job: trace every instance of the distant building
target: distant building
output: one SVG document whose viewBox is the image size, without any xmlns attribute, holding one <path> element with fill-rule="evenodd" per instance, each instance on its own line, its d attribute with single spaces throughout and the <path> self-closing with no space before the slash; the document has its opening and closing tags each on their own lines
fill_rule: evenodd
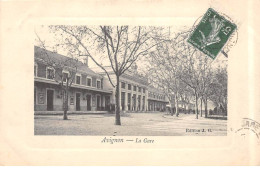
<svg viewBox="0 0 260 169">
<path fill-rule="evenodd" d="M 165 94 L 161 91 L 156 88 L 150 86 L 149 88 L 148 86 L 148 110 L 151 111 L 164 111 L 166 110 L 166 106 L 169 102 Z"/>
<path fill-rule="evenodd" d="M 195 109 L 195 105 L 192 101 L 188 102 L 186 101 L 182 101 L 181 98 L 179 98 L 178 103 L 178 107 L 179 113 L 190 113 L 194 111 Z M 173 95 L 171 99 L 171 104 L 173 109 L 174 107 L 174 112 L 176 108 L 175 103 L 175 96 Z"/>
</svg>

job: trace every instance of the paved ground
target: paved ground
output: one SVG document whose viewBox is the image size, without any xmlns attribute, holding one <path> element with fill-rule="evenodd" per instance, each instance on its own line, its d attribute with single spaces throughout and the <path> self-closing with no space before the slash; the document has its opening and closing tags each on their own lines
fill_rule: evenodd
<svg viewBox="0 0 260 169">
<path fill-rule="evenodd" d="M 128 113 L 122 115 L 121 120 L 122 125 L 118 126 L 114 125 L 115 118 L 113 114 L 84 115 L 70 115 L 68 120 L 62 120 L 62 116 L 58 115 L 35 115 L 34 124 L 35 122 L 35 135 L 106 135 L 110 136 L 114 135 L 137 136 L 169 136 L 192 135 L 216 135 L 218 136 L 227 134 L 227 120 L 206 119 L 202 117 L 195 119 L 195 114 L 182 114 L 178 117 L 168 115 L 164 113 L 159 112 L 157 113 Z"/>
</svg>

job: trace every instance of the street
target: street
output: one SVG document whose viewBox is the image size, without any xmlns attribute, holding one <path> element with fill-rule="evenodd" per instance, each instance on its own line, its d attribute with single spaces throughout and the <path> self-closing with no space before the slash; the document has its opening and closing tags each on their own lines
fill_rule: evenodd
<svg viewBox="0 0 260 169">
<path fill-rule="evenodd" d="M 121 136 L 181 136 L 190 135 L 223 136 L 227 134 L 227 120 L 222 120 L 208 119 L 200 116 L 197 120 L 195 114 L 180 114 L 179 117 L 169 115 L 164 112 L 158 112 L 156 113 L 126 113 L 122 114 L 121 119 L 121 126 L 114 125 L 115 118 L 115 114 L 100 114 L 92 115 L 94 114 L 78 115 L 69 115 L 69 120 L 62 120 L 62 115 L 35 115 L 34 123 L 35 127 L 34 129 L 35 135 L 101 135 L 114 136 L 112 135 Z"/>
</svg>

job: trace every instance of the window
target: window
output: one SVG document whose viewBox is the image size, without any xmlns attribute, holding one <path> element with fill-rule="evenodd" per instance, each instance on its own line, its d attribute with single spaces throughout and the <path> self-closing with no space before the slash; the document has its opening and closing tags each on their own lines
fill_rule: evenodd
<svg viewBox="0 0 260 169">
<path fill-rule="evenodd" d="M 138 92 L 141 92 L 141 87 L 138 87 Z"/>
<path fill-rule="evenodd" d="M 143 88 L 143 93 L 145 93 L 145 88 Z"/>
<path fill-rule="evenodd" d="M 87 78 L 87 86 L 91 86 L 91 81 L 93 80 L 91 78 Z"/>
<path fill-rule="evenodd" d="M 135 85 L 133 90 L 136 91 L 136 87 Z"/>
<path fill-rule="evenodd" d="M 97 80 L 97 88 L 100 89 L 101 87 L 101 81 L 99 80 Z"/>
<path fill-rule="evenodd" d="M 70 73 L 64 72 L 63 73 L 63 82 L 67 82 L 67 81 L 69 74 Z"/>
<path fill-rule="evenodd" d="M 123 82 L 121 82 L 121 88 L 125 89 L 125 83 Z"/>
<path fill-rule="evenodd" d="M 46 72 L 47 79 L 54 79 L 54 69 L 49 67 L 47 67 Z"/>
<path fill-rule="evenodd" d="M 38 65 L 36 64 L 34 64 L 34 76 L 37 77 Z"/>
<path fill-rule="evenodd" d="M 128 84 L 128 90 L 131 90 L 131 84 Z"/>
<path fill-rule="evenodd" d="M 81 84 L 81 76 L 80 75 L 76 75 L 76 84 Z"/>
</svg>

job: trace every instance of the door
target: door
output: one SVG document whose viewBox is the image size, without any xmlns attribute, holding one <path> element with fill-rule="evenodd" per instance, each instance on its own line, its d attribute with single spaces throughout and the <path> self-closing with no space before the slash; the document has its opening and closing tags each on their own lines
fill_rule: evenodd
<svg viewBox="0 0 260 169">
<path fill-rule="evenodd" d="M 76 93 L 76 111 L 80 111 L 80 93 Z"/>
<path fill-rule="evenodd" d="M 53 109 L 53 101 L 54 91 L 52 90 L 47 90 L 47 111 L 52 111 Z"/>
<path fill-rule="evenodd" d="M 124 108 L 125 104 L 125 92 L 121 92 L 121 104 L 122 110 L 125 110 L 125 106 Z"/>
<path fill-rule="evenodd" d="M 110 110 L 109 106 L 110 104 L 110 96 L 105 96 L 105 108 L 106 110 Z"/>
<path fill-rule="evenodd" d="M 90 112 L 91 108 L 91 95 L 87 95 L 87 110 L 89 110 Z"/>
<path fill-rule="evenodd" d="M 101 98 L 98 94 L 97 99 L 97 110 L 101 110 L 101 105 L 100 107 L 101 99 Z"/>
<path fill-rule="evenodd" d="M 132 100 L 133 100 L 132 110 L 135 110 L 136 112 L 136 94 L 133 94 Z"/>
<path fill-rule="evenodd" d="M 131 110 L 131 106 L 130 108 L 131 102 L 131 93 L 128 93 L 128 110 Z"/>
</svg>

